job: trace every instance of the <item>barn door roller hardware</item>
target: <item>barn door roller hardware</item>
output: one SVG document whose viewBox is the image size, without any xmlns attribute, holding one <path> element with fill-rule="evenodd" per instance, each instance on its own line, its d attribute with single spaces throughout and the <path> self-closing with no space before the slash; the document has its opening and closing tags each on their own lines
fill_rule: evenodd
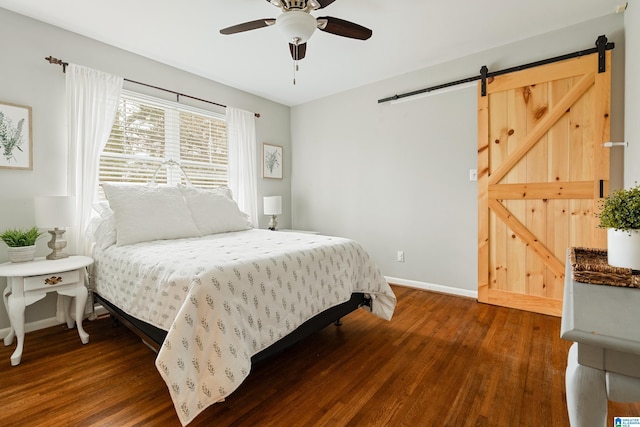
<svg viewBox="0 0 640 427">
<path fill-rule="evenodd" d="M 429 92 L 477 80 L 481 80 L 481 95 L 486 97 L 486 86 L 487 80 L 493 77 L 543 65 L 583 56 L 595 53 L 598 53 L 598 73 L 606 72 L 606 50 L 612 50 L 616 45 L 612 42 L 608 42 L 606 35 L 602 35 L 597 38 L 595 45 L 596 47 L 534 62 L 489 73 L 487 65 L 481 66 L 480 75 L 437 85 L 427 88 L 396 95 L 378 100 L 378 103 L 382 103 Z"/>
<path fill-rule="evenodd" d="M 483 65 L 480 70 L 481 88 L 481 95 L 485 97 L 487 92 L 486 88 L 488 73 L 488 67 L 485 65 Z"/>
<path fill-rule="evenodd" d="M 601 73 L 606 72 L 606 57 L 605 52 L 607 49 L 607 36 L 602 35 L 597 38 L 596 45 L 598 52 L 598 72 Z"/>
<path fill-rule="evenodd" d="M 487 72 L 484 78 L 481 74 L 483 81 L 482 88 L 483 86 L 482 96 L 486 96 L 486 79 L 492 77 L 510 73 L 552 63 L 596 53 L 598 53 L 598 72 L 601 73 L 606 71 L 606 57 L 605 52 L 614 48 L 616 44 L 608 42 L 606 35 L 602 35 L 597 38 L 595 45 L 595 48 L 579 51 L 551 58 L 526 64 L 494 72 Z"/>
</svg>

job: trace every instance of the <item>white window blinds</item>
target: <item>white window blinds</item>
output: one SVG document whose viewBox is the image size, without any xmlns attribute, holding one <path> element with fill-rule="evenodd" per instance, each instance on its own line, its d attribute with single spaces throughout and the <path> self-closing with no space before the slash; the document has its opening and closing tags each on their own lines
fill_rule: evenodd
<svg viewBox="0 0 640 427">
<path fill-rule="evenodd" d="M 148 183 L 161 162 L 168 160 L 174 160 L 180 163 L 194 186 L 203 187 L 213 187 L 228 184 L 227 161 L 227 131 L 224 116 L 208 111 L 144 96 L 123 90 L 110 137 L 100 157 L 100 182 L 121 182 Z M 180 181 L 182 177 L 178 168 L 162 168 L 158 171 L 155 182 L 173 184 Z"/>
</svg>

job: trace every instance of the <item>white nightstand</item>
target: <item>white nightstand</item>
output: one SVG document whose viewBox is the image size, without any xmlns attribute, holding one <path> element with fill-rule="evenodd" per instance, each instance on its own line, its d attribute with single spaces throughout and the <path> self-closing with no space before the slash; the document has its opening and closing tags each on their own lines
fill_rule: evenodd
<svg viewBox="0 0 640 427">
<path fill-rule="evenodd" d="M 24 344 L 24 313 L 26 307 L 45 297 L 48 292 L 56 292 L 61 295 L 76 297 L 76 303 L 75 314 L 78 332 L 82 343 L 85 344 L 89 342 L 89 336 L 82 327 L 82 321 L 88 293 L 85 283 L 85 268 L 93 263 L 93 259 L 86 256 L 71 256 L 67 258 L 56 260 L 47 260 L 43 258 L 37 258 L 33 261 L 21 263 L 8 263 L 0 264 L 0 276 L 7 277 L 7 286 L 3 294 L 5 306 L 9 315 L 11 326 L 11 330 L 4 340 L 5 347 L 13 342 L 13 336 L 17 337 L 17 346 L 11 357 L 11 363 L 14 367 L 20 363 Z M 65 314 L 68 326 L 72 328 L 74 323 L 66 309 Z"/>
<path fill-rule="evenodd" d="M 308 234 L 314 234 L 316 235 L 320 233 L 316 231 L 302 230 L 286 229 L 282 229 L 277 231 L 284 232 L 290 232 Z"/>
</svg>

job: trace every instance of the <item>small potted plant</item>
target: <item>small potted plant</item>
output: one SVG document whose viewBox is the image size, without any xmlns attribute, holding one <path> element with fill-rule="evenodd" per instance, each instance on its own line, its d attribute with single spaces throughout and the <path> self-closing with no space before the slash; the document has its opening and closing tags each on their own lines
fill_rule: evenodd
<svg viewBox="0 0 640 427">
<path fill-rule="evenodd" d="M 11 262 L 24 262 L 33 260 L 35 256 L 36 247 L 35 245 L 38 238 L 45 233 L 39 231 L 37 227 L 32 227 L 28 229 L 8 229 L 1 234 L 0 237 L 8 247 L 8 257 Z"/>
<path fill-rule="evenodd" d="M 600 222 L 600 228 L 607 228 L 608 253 L 608 264 L 612 266 L 630 268 L 640 271 L 640 186 L 636 183 L 635 187 L 615 191 L 604 200 L 602 211 L 598 215 Z"/>
</svg>

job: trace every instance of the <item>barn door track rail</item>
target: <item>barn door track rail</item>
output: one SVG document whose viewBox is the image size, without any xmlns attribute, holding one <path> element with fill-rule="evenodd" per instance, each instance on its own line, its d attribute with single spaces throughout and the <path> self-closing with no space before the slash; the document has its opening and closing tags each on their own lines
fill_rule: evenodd
<svg viewBox="0 0 640 427">
<path fill-rule="evenodd" d="M 598 53 L 598 72 L 601 73 L 606 71 L 605 51 L 614 49 L 615 45 L 613 42 L 608 42 L 606 35 L 602 35 L 597 38 L 594 48 L 587 49 L 521 65 L 497 71 L 490 72 L 486 65 L 482 66 L 479 75 L 449 82 L 413 91 L 395 95 L 378 100 L 378 104 L 427 93 L 449 87 L 467 83 L 479 80 L 481 81 L 481 95 L 486 97 L 486 88 L 487 80 L 497 76 L 527 69 L 543 65 L 583 56 Z"/>
</svg>

